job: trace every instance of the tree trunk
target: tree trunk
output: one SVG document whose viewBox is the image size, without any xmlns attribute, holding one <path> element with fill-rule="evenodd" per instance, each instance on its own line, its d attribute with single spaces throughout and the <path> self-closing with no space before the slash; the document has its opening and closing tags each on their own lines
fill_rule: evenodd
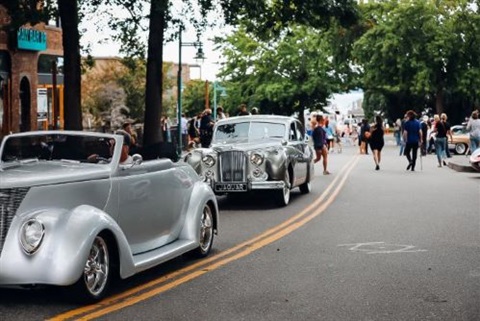
<svg viewBox="0 0 480 321">
<path fill-rule="evenodd" d="M 443 89 L 439 88 L 438 87 L 436 94 L 436 99 L 435 103 L 436 109 L 436 113 L 439 115 L 444 112 L 444 108 L 443 104 L 444 98 L 444 93 Z"/>
<path fill-rule="evenodd" d="M 163 47 L 164 33 L 166 21 L 165 18 L 168 8 L 169 0 L 151 0 L 151 7 L 149 29 L 148 48 L 146 82 L 146 100 L 144 126 L 144 132 L 143 145 L 148 146 L 152 144 L 164 141 L 163 135 L 160 129 L 160 117 L 163 111 L 162 100 L 163 76 Z"/>
<path fill-rule="evenodd" d="M 64 54 L 64 128 L 68 130 L 82 130 L 81 90 L 81 67 L 80 44 L 80 37 L 78 27 L 79 22 L 77 1 L 67 0 L 58 0 L 59 13 L 63 30 L 62 39 Z"/>
</svg>

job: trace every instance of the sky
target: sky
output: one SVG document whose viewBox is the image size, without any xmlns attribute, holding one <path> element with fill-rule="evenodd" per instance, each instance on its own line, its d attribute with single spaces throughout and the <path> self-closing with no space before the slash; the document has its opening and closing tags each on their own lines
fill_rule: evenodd
<svg viewBox="0 0 480 321">
<path fill-rule="evenodd" d="M 219 69 L 219 63 L 221 56 L 219 52 L 214 50 L 213 37 L 222 35 L 225 28 L 217 27 L 210 28 L 201 34 L 200 41 L 202 42 L 204 53 L 206 58 L 203 63 L 195 61 L 196 49 L 192 46 L 182 46 L 182 63 L 198 65 L 202 68 L 191 68 L 191 78 L 213 81 L 216 80 L 216 75 Z M 84 45 L 91 44 L 91 54 L 94 56 L 106 57 L 119 56 L 120 44 L 115 43 L 108 39 L 111 32 L 106 23 L 103 18 L 96 15 L 86 20 L 81 26 L 85 31 L 82 41 Z M 164 49 L 163 58 L 165 62 L 171 62 L 178 63 L 179 59 L 179 53 L 178 38 L 164 45 Z M 197 36 L 194 28 L 186 26 L 186 30 L 182 32 L 182 43 L 189 43 L 197 41 Z M 120 11 L 115 15 L 122 15 Z M 179 0 L 174 0 L 174 5 Z"/>
<path fill-rule="evenodd" d="M 192 68 L 190 73 L 191 79 L 195 79 L 208 80 L 212 82 L 217 79 L 216 75 L 219 70 L 219 63 L 222 59 L 220 52 L 214 49 L 213 37 L 224 35 L 226 28 L 224 27 L 210 28 L 201 35 L 200 40 L 203 44 L 203 48 L 206 58 L 204 62 L 196 62 L 194 58 L 197 49 L 192 46 L 182 46 L 182 63 L 187 63 L 193 65 L 200 65 L 200 68 Z M 86 30 L 82 39 L 84 44 L 90 43 L 93 56 L 108 57 L 119 56 L 120 45 L 111 41 L 105 41 L 109 34 L 108 27 L 104 26 L 98 17 L 85 21 L 82 27 Z M 332 104 L 342 111 L 350 109 L 353 103 L 363 96 L 363 92 L 354 92 L 346 94 L 335 94 L 330 100 Z M 164 45 L 163 57 L 164 61 L 178 63 L 179 59 L 179 52 L 178 39 Z M 182 34 L 182 43 L 193 42 L 197 40 L 196 32 L 193 27 L 186 27 Z M 101 44 L 97 43 L 101 40 L 103 40 Z"/>
</svg>

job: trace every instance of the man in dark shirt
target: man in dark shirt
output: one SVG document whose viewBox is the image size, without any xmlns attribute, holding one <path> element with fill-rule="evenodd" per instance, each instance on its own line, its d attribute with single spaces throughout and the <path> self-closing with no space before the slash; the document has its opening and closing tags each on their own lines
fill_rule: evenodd
<svg viewBox="0 0 480 321">
<path fill-rule="evenodd" d="M 414 171 L 416 163 L 418 148 L 422 141 L 422 134 L 421 125 L 419 121 L 415 119 L 416 115 L 413 110 L 409 110 L 406 115 L 407 115 L 408 120 L 404 123 L 403 136 L 405 144 L 405 149 L 404 153 L 409 163 L 407 170 Z"/>
</svg>

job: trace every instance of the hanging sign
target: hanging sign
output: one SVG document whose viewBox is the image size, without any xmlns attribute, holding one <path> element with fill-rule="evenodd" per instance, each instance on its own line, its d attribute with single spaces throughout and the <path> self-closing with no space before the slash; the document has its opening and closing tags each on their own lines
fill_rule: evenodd
<svg viewBox="0 0 480 321">
<path fill-rule="evenodd" d="M 30 50 L 37 51 L 42 51 L 47 49 L 47 36 L 46 32 L 41 31 L 34 29 L 30 29 L 21 27 L 17 32 L 17 39 L 18 49 Z"/>
</svg>

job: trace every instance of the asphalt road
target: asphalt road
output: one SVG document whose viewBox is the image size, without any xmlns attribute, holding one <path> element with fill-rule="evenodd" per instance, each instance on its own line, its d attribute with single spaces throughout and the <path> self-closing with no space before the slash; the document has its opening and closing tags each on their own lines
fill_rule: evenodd
<svg viewBox="0 0 480 321">
<path fill-rule="evenodd" d="M 206 260 L 195 261 L 183 257 L 124 281 L 114 288 L 115 296 L 96 306 L 82 307 L 64 301 L 58 291 L 48 290 L 28 291 L 0 290 L 0 320 L 79 319 L 128 320 L 480 320 L 480 174 L 457 172 L 447 167 L 437 169 L 434 155 L 429 155 L 422 160 L 423 166 L 415 172 L 405 171 L 407 163 L 395 146 L 389 144 L 384 150 L 381 171 L 375 171 L 372 155 L 357 155 L 357 147 L 344 147 L 343 153 L 329 155 L 331 176 L 323 176 L 320 164 L 316 164 L 316 173 L 312 193 L 303 196 L 298 192 L 292 193 L 291 205 L 278 209 L 268 194 L 234 198 L 219 197 L 221 213 L 220 232 L 215 241 L 213 254 Z"/>
</svg>

